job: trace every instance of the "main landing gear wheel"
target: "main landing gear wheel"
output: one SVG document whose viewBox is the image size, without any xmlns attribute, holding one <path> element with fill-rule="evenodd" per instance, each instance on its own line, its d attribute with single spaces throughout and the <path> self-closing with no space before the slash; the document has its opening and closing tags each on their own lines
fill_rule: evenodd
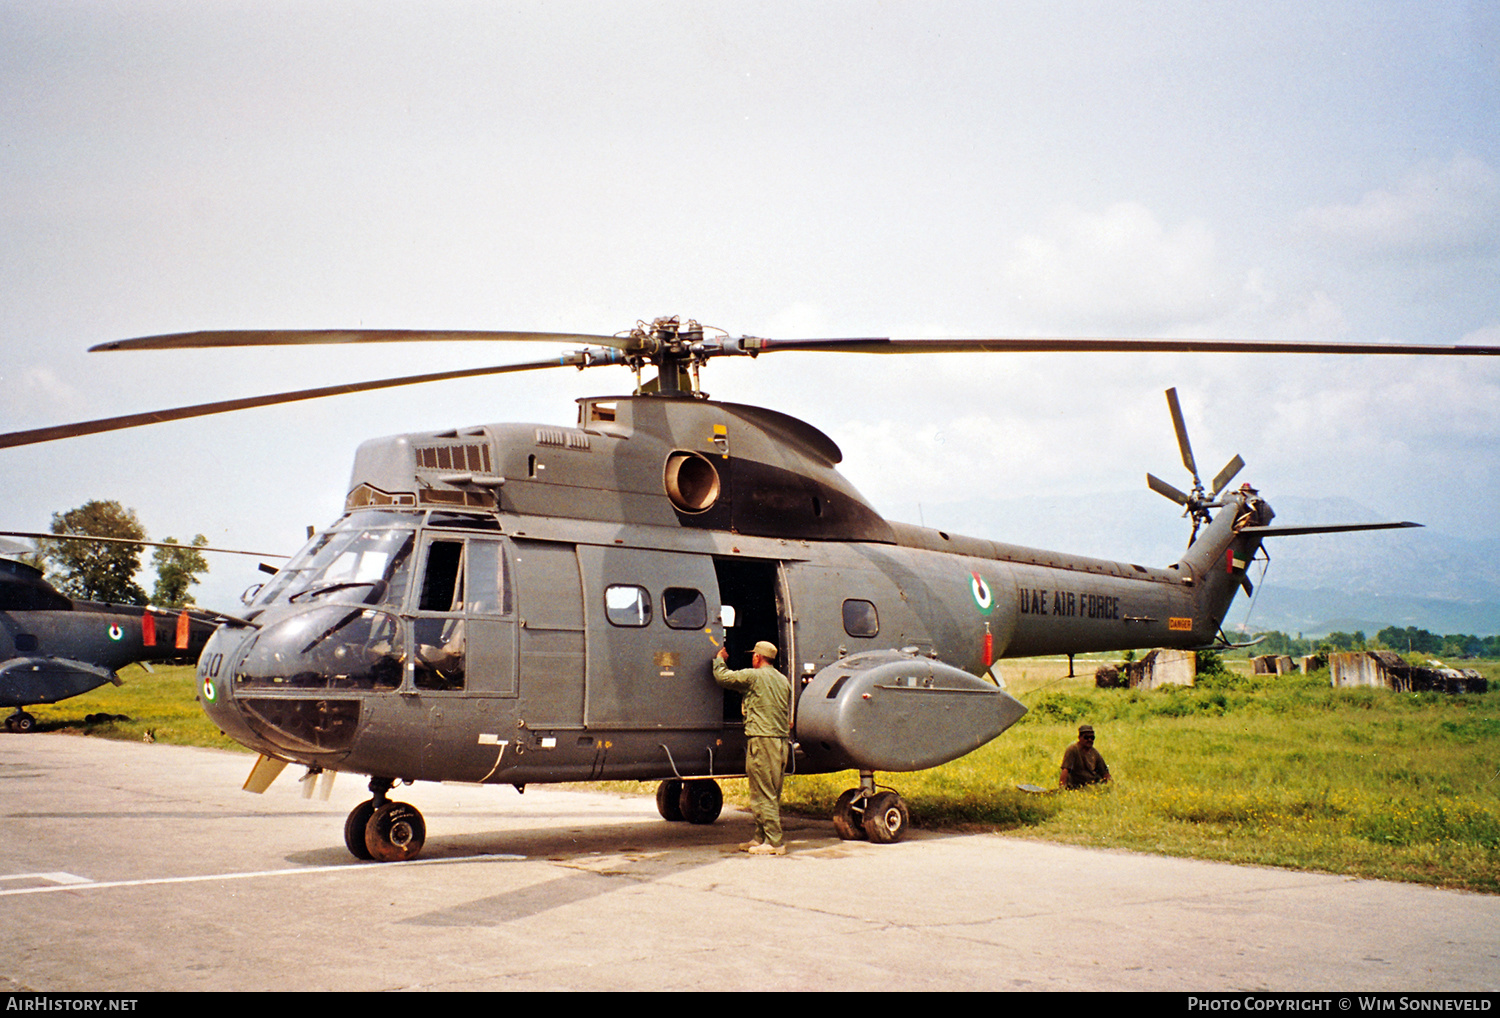
<svg viewBox="0 0 1500 1018">
<path fill-rule="evenodd" d="M 22 710 L 18 710 L 6 718 L 5 723 L 6 730 L 16 733 L 28 733 L 35 729 L 36 722 L 35 717 Z"/>
<path fill-rule="evenodd" d="M 866 837 L 863 825 L 866 804 L 861 800 L 860 789 L 850 789 L 841 794 L 833 810 L 832 821 L 838 836 L 843 840 L 858 840 Z"/>
<path fill-rule="evenodd" d="M 348 815 L 344 828 L 344 839 L 347 848 L 356 858 L 367 861 L 373 859 L 365 840 L 365 831 L 375 810 L 375 800 L 371 799 L 358 804 Z"/>
<path fill-rule="evenodd" d="M 722 793 L 716 781 L 710 779 L 683 781 L 678 803 L 682 818 L 693 824 L 711 824 L 719 817 L 722 807 Z"/>
<path fill-rule="evenodd" d="M 684 818 L 680 804 L 683 781 L 675 779 L 668 779 L 659 783 L 656 793 L 656 805 L 661 817 L 670 822 L 681 822 Z"/>
<path fill-rule="evenodd" d="M 883 844 L 893 843 L 900 840 L 909 825 L 909 813 L 906 805 L 900 796 L 893 792 L 881 792 L 869 798 L 866 804 L 863 821 L 864 832 L 871 842 Z"/>
<path fill-rule="evenodd" d="M 388 802 L 374 810 L 365 828 L 365 844 L 371 858 L 382 862 L 403 861 L 415 858 L 421 850 L 425 841 L 425 822 L 419 811 L 408 803 Z"/>
</svg>

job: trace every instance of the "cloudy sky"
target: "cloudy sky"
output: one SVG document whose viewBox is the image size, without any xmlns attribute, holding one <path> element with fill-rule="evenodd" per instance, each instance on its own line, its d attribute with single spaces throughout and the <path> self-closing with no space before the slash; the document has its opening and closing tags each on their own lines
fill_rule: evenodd
<svg viewBox="0 0 1500 1018">
<path fill-rule="evenodd" d="M 612 333 L 659 314 L 681 314 L 740 336 L 1184 336 L 1500 344 L 1500 7 L 1488 2 L 1154 2 L 538 3 L 0 2 L 0 431 L 272 391 L 546 356 L 549 350 L 517 345 L 85 354 L 90 344 L 137 335 L 218 328 L 469 328 Z M 994 503 L 986 536 L 1122 558 L 1136 554 L 1130 519 L 1070 530 L 1068 518 L 1018 519 L 997 508 L 1021 497 L 1089 499 L 1142 488 L 1148 469 L 1186 488 L 1161 390 L 1179 387 L 1204 475 L 1239 452 L 1266 497 L 1340 498 L 1459 537 L 1491 537 L 1500 496 L 1500 363 L 1449 359 L 1125 355 L 895 358 L 790 354 L 710 367 L 704 385 L 717 398 L 759 403 L 810 420 L 842 445 L 848 475 L 889 517 L 947 527 Z M 7 489 L 0 529 L 45 529 L 53 512 L 103 497 L 134 507 L 153 537 L 205 534 L 214 542 L 289 552 L 339 513 L 355 445 L 368 436 L 496 421 L 572 422 L 576 396 L 628 389 L 629 373 L 601 368 L 451 383 L 255 411 L 0 452 Z M 252 562 L 218 558 L 198 600 L 228 606 L 255 576 Z"/>
</svg>

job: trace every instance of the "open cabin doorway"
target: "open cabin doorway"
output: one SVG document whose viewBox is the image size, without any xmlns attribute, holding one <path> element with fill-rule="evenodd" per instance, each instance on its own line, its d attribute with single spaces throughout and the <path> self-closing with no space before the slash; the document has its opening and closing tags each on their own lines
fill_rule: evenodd
<svg viewBox="0 0 1500 1018">
<path fill-rule="evenodd" d="M 737 670 L 749 667 L 754 644 L 764 639 L 778 647 L 776 667 L 790 678 L 787 662 L 793 660 L 789 624 L 790 612 L 783 602 L 782 587 L 779 581 L 779 563 L 775 561 L 715 558 L 714 562 L 722 605 L 727 609 L 723 614 L 725 643 L 729 653 L 728 668 Z M 724 690 L 724 720 L 726 724 L 742 724 L 741 694 L 731 690 Z"/>
</svg>

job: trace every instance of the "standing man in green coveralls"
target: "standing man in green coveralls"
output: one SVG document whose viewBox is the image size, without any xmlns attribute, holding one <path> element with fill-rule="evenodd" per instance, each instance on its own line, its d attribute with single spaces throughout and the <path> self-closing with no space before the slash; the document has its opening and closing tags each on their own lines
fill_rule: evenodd
<svg viewBox="0 0 1500 1018">
<path fill-rule="evenodd" d="M 751 669 L 732 671 L 727 668 L 728 650 L 721 647 L 713 663 L 713 679 L 721 687 L 743 693 L 744 730 L 747 744 L 746 769 L 756 833 L 751 841 L 739 846 L 741 850 L 754 855 L 785 855 L 779 809 L 789 732 L 790 682 L 772 665 L 778 649 L 770 642 L 760 641 L 753 648 Z"/>
</svg>

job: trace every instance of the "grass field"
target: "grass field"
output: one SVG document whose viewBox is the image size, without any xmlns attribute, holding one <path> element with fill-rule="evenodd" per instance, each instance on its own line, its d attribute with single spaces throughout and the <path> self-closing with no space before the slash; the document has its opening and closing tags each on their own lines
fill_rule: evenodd
<svg viewBox="0 0 1500 1018">
<path fill-rule="evenodd" d="M 1032 709 L 1022 722 L 974 754 L 925 773 L 879 776 L 904 794 L 917 825 L 993 830 L 1048 840 L 1225 861 L 1283 866 L 1500 893 L 1500 690 L 1500 665 L 1483 665 L 1493 690 L 1483 695 L 1401 694 L 1378 689 L 1333 690 L 1324 671 L 1310 676 L 1256 677 L 1240 674 L 1192 689 L 1103 690 L 1092 687 L 1093 665 L 1079 661 L 1079 678 L 1066 679 L 1067 662 L 1032 660 L 1005 665 L 1007 686 Z M 1099 749 L 1111 768 L 1113 783 L 1084 790 L 1028 795 L 1014 786 L 1025 783 L 1055 788 L 1061 754 L 1083 722 L 1096 725 Z M 858 783 L 850 774 L 793 779 L 785 799 L 794 809 L 828 811 L 840 790 Z"/>
<path fill-rule="evenodd" d="M 153 665 L 151 673 L 134 664 L 120 670 L 121 686 L 106 685 L 61 703 L 27 708 L 37 718 L 37 731 L 58 731 L 135 741 L 159 742 L 239 750 L 244 749 L 226 737 L 210 722 L 196 700 L 197 689 L 194 666 Z M 124 716 L 123 720 L 84 720 L 95 715 Z"/>
<path fill-rule="evenodd" d="M 1484 695 L 1402 694 L 1376 689 L 1331 690 L 1326 675 L 1258 677 L 1236 674 L 1189 689 L 1102 690 L 1092 687 L 1093 662 L 1078 660 L 1078 678 L 1066 678 L 1067 662 L 1034 659 L 1004 663 L 1006 685 L 1032 710 L 1018 725 L 974 754 L 927 772 L 877 775 L 907 799 L 914 824 L 1233 862 L 1273 865 L 1500 893 L 1500 663 L 1479 663 L 1493 689 Z M 126 683 L 34 711 L 42 730 L 64 730 L 108 737 L 233 748 L 196 706 L 191 668 L 157 668 L 155 675 L 127 668 Z M 1082 721 L 1093 724 L 1115 780 L 1109 786 L 1036 795 L 1018 790 L 1018 783 L 1055 787 L 1060 757 Z M 790 812 L 827 816 L 839 792 L 858 783 L 855 773 L 789 777 L 783 803 Z M 744 802 L 744 781 L 724 781 L 726 800 Z M 81 719 L 93 713 L 126 714 L 131 720 L 88 724 Z M 610 787 L 651 793 L 655 784 L 614 783 Z"/>
</svg>

